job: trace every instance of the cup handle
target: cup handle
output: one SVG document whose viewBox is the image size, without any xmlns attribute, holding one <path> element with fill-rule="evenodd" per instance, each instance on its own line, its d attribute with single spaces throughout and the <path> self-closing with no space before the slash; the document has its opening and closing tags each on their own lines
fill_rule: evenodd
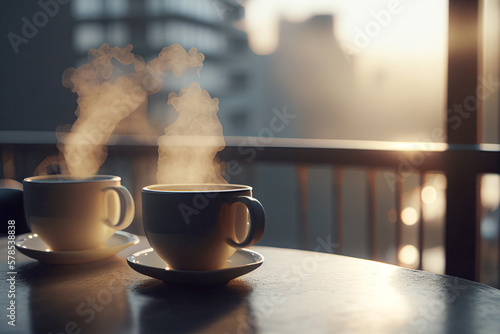
<svg viewBox="0 0 500 334">
<path fill-rule="evenodd" d="M 247 247 L 252 245 L 256 243 L 262 239 L 264 233 L 265 223 L 265 211 L 261 203 L 256 199 L 252 197 L 246 196 L 239 196 L 235 197 L 228 202 L 229 208 L 233 205 L 237 203 L 241 203 L 246 206 L 249 212 L 249 224 L 250 222 L 249 230 L 247 235 L 243 241 L 239 243 L 231 239 L 227 240 L 227 242 L 231 247 L 238 248 Z M 234 218 L 235 211 L 233 209 L 232 213 Z"/>
<path fill-rule="evenodd" d="M 118 195 L 120 203 L 120 216 L 118 221 L 115 225 L 107 218 L 102 221 L 107 225 L 107 226 L 116 230 L 120 230 L 124 229 L 129 226 L 132 222 L 134 217 L 135 212 L 134 201 L 129 191 L 123 186 L 119 186 L 117 187 L 108 187 L 101 190 L 105 192 L 110 191 L 115 191 Z"/>
</svg>

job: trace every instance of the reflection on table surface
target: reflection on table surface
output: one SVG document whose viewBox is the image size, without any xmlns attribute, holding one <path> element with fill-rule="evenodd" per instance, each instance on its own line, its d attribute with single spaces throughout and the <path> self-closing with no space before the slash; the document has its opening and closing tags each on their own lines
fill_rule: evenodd
<svg viewBox="0 0 500 334">
<path fill-rule="evenodd" d="M 500 331 L 500 291 L 484 285 L 456 278 L 407 269 L 381 263 L 322 253 L 267 247 L 252 247 L 266 258 L 263 265 L 255 271 L 222 285 L 199 287 L 171 285 L 135 272 L 126 264 L 126 255 L 150 247 L 142 236 L 141 243 L 103 261 L 77 265 L 46 265 L 16 253 L 16 328 L 9 326 L 5 320 L 0 323 L 0 332 L 65 333 L 282 333 L 332 332 L 361 333 L 372 332 L 395 333 L 409 332 L 462 333 L 496 333 Z M 8 284 L 2 283 L 0 291 L 3 300 L 7 300 Z M 3 277 L 9 271 L 4 258 L 0 266 Z M 0 239 L 0 249 L 6 253 L 6 239 Z"/>
</svg>

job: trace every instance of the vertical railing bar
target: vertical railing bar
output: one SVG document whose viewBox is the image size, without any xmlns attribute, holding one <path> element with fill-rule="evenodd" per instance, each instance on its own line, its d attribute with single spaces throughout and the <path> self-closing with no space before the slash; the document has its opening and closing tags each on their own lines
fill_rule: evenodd
<svg viewBox="0 0 500 334">
<path fill-rule="evenodd" d="M 476 197 L 475 201 L 476 215 L 476 257 L 475 276 L 475 280 L 479 282 L 481 281 L 481 271 L 483 259 L 482 250 L 482 245 L 483 241 L 481 233 L 481 224 L 483 217 L 483 209 L 481 201 L 481 178 L 483 174 L 476 174 Z"/>
<path fill-rule="evenodd" d="M 402 175 L 396 170 L 395 199 L 396 221 L 396 227 L 395 232 L 396 238 L 396 252 L 397 264 L 401 267 L 401 262 L 399 259 L 399 253 L 401 248 L 402 242 L 402 229 L 403 225 L 401 216 L 402 206 Z"/>
<path fill-rule="evenodd" d="M 338 247 L 337 248 L 337 253 L 342 255 L 343 243 L 343 221 L 342 198 L 342 167 L 337 167 L 335 171 L 335 177 L 336 181 L 335 183 L 336 201 L 335 205 L 336 209 L 336 218 L 337 226 L 336 224 L 337 243 Z"/>
<path fill-rule="evenodd" d="M 476 238 L 477 248 L 476 263 L 477 261 L 475 273 L 477 282 L 481 282 L 481 269 L 483 261 L 484 256 L 482 250 L 483 238 L 481 234 L 481 223 L 483 220 L 483 205 L 481 202 L 481 178 L 483 174 L 477 174 L 476 177 L 476 206 L 475 204 L 476 210 Z"/>
<path fill-rule="evenodd" d="M 376 185 L 375 176 L 375 169 L 368 169 L 368 192 L 369 204 L 368 202 L 369 208 L 369 225 L 370 247 L 370 254 L 372 259 L 376 258 L 377 249 L 376 220 L 376 206 L 375 199 L 376 201 L 375 189 Z"/>
<path fill-rule="evenodd" d="M 445 274 L 471 280 L 478 280 L 480 236 L 478 217 L 478 209 L 476 201 L 479 197 L 474 163 L 466 163 L 451 155 L 444 160 L 444 170 L 447 176 L 446 201 L 445 246 Z M 454 109 L 461 102 L 477 95 L 481 48 L 480 39 L 481 13 L 480 0 L 450 0 L 448 7 L 448 18 L 447 91 L 446 106 L 443 110 L 445 117 L 450 109 Z M 450 145 L 457 144 L 477 144 L 481 142 L 482 135 L 481 114 L 477 103 L 468 109 L 470 117 L 461 117 L 460 127 L 446 121 L 446 143 Z M 468 31 L 469 38 L 463 39 L 463 31 Z"/>
<path fill-rule="evenodd" d="M 422 192 L 424 188 L 426 177 L 425 173 L 423 172 L 419 174 L 419 196 L 420 198 L 419 203 L 420 203 L 418 227 L 418 248 L 419 258 L 418 269 L 421 270 L 423 269 L 423 261 L 424 239 L 424 228 L 423 209 Z"/>
<path fill-rule="evenodd" d="M 297 168 L 298 177 L 299 195 L 299 208 L 300 212 L 299 233 L 299 244 L 302 249 L 307 249 L 308 245 L 308 224 L 307 220 L 308 212 L 308 193 L 307 189 L 308 185 L 307 172 L 307 167 L 303 164 L 299 164 Z"/>
</svg>

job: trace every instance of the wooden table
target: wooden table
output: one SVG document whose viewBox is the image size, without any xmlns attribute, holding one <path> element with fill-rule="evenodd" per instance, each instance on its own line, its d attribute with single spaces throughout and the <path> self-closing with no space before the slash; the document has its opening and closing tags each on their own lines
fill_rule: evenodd
<svg viewBox="0 0 500 334">
<path fill-rule="evenodd" d="M 500 333 L 500 291 L 471 281 L 402 268 L 376 262 L 329 254 L 268 247 L 252 247 L 266 257 L 264 264 L 257 270 L 223 285 L 208 287 L 186 287 L 170 285 L 135 272 L 126 263 L 125 256 L 150 246 L 142 236 L 140 243 L 107 260 L 80 265 L 45 265 L 16 253 L 15 299 L 16 303 L 16 328 L 7 325 L 8 299 L 6 238 L 0 239 L 1 271 L 0 298 L 1 302 L 0 333 L 234 333 Z"/>
</svg>

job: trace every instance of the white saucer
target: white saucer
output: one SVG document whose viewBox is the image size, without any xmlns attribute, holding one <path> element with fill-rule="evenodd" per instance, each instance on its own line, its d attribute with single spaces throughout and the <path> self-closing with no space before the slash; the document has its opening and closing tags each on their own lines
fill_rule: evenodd
<svg viewBox="0 0 500 334">
<path fill-rule="evenodd" d="M 37 234 L 31 234 L 29 233 L 18 236 L 15 244 L 16 248 L 20 253 L 44 263 L 59 264 L 75 264 L 91 262 L 101 260 L 109 257 L 130 246 L 139 243 L 139 238 L 135 235 L 122 231 L 118 231 L 107 241 L 106 245 L 94 249 L 79 251 L 53 251 L 49 250 L 45 243 L 39 238 Z"/>
<path fill-rule="evenodd" d="M 207 285 L 224 283 L 254 270 L 260 266 L 264 262 L 264 257 L 260 254 L 254 251 L 246 249 L 238 249 L 227 261 L 225 266 L 219 270 L 207 271 L 192 271 L 176 270 L 169 267 L 155 252 L 152 248 L 150 248 L 130 255 L 126 260 L 131 268 L 140 273 L 148 276 L 162 280 L 167 283 L 185 285 Z"/>
</svg>

